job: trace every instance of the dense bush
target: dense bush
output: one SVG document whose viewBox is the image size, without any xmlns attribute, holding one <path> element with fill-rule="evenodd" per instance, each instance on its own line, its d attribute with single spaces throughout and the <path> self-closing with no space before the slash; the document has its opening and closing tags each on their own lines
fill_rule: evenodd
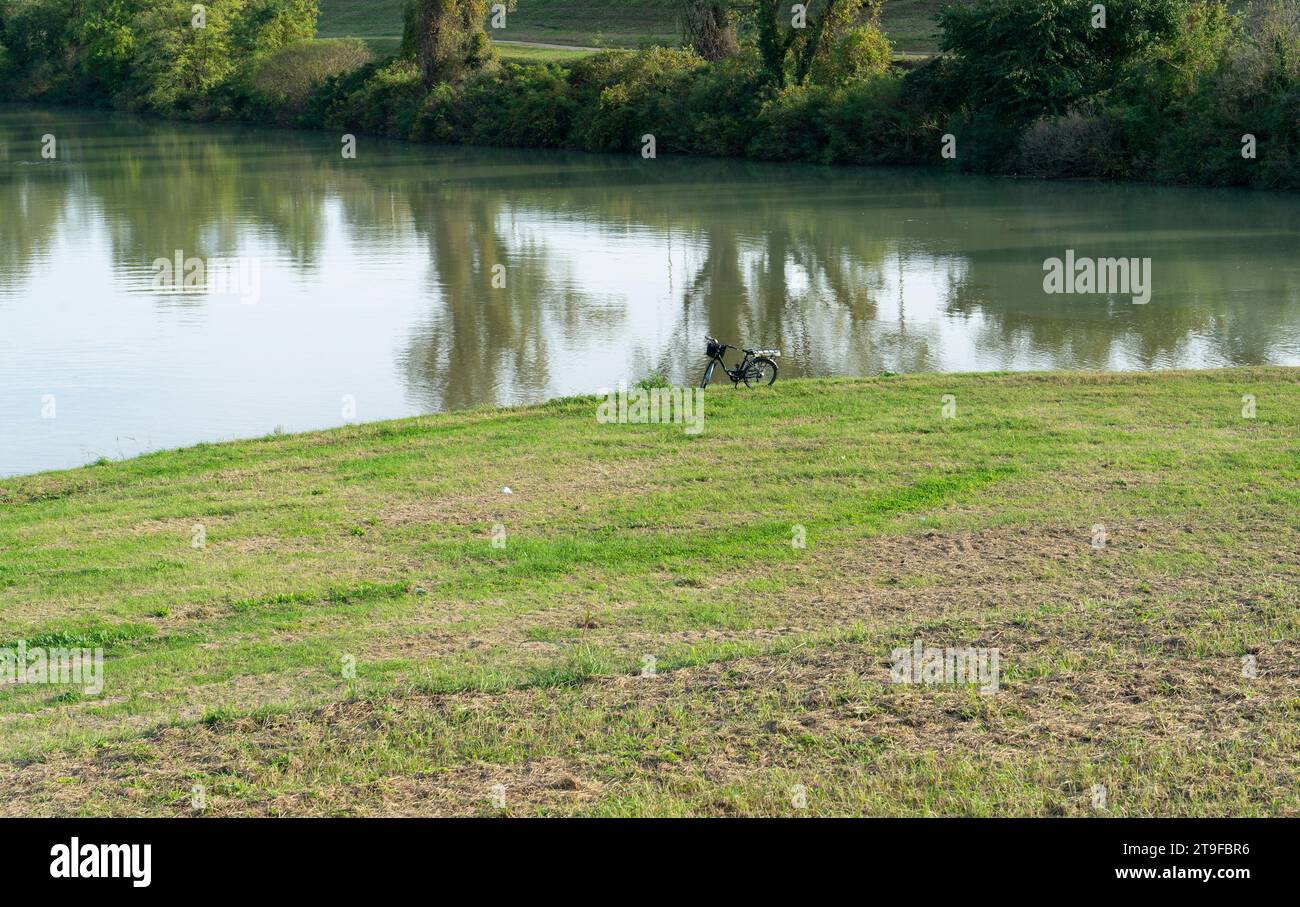
<svg viewBox="0 0 1300 907">
<path fill-rule="evenodd" d="M 1064 115 L 1038 120 L 1021 135 L 1017 168 L 1024 174 L 1043 177 L 1086 177 L 1103 178 L 1123 175 L 1124 143 L 1122 124 L 1111 116 L 1089 114 L 1082 111 L 1073 111 Z"/>
<path fill-rule="evenodd" d="M 310 106 L 309 122 L 348 132 L 360 132 L 406 138 L 411 135 L 419 112 L 423 93 L 420 70 L 412 60 L 396 59 L 382 65 L 368 65 L 340 78 L 327 79 L 321 94 Z"/>
<path fill-rule="evenodd" d="M 813 66 L 814 81 L 823 85 L 840 86 L 879 77 L 889 72 L 892 62 L 892 48 L 886 36 L 876 26 L 859 26 L 849 30 L 835 38 L 826 54 L 818 58 Z"/>
<path fill-rule="evenodd" d="M 695 127 L 689 112 L 680 101 L 689 93 L 691 82 L 709 65 L 692 51 L 655 48 L 640 53 L 609 53 L 578 61 L 573 67 L 573 83 L 581 110 L 576 125 L 578 143 L 584 148 L 602 151 L 626 151 L 641 147 L 643 134 L 654 134 L 659 152 L 689 152 Z"/>
<path fill-rule="evenodd" d="M 689 147 L 691 153 L 736 156 L 744 155 L 755 134 L 757 117 L 763 106 L 762 73 L 757 56 L 751 53 L 742 53 L 728 58 L 717 64 L 696 69 L 685 84 L 680 106 L 690 130 Z"/>
<path fill-rule="evenodd" d="M 1010 125 L 993 110 L 976 107 L 962 110 L 948 118 L 941 129 L 943 133 L 954 137 L 957 149 L 956 166 L 959 170 L 982 173 L 1014 172 L 1020 135 L 1024 127 Z M 939 154 L 936 147 L 935 158 Z"/>
<path fill-rule="evenodd" d="M 644 135 L 654 135 L 656 151 L 704 154 L 742 154 L 750 139 L 759 107 L 758 66 L 752 55 L 738 55 L 711 66 L 690 51 L 656 48 L 638 53 L 616 51 L 587 57 L 567 66 L 556 64 L 509 65 L 477 76 L 462 84 L 442 83 L 433 87 L 424 99 L 412 137 L 421 140 L 514 146 L 569 147 L 595 151 L 639 151 Z"/>
<path fill-rule="evenodd" d="M 256 63 L 249 80 L 249 112 L 262 114 L 278 123 L 293 124 L 300 118 L 314 90 L 331 79 L 353 72 L 371 61 L 371 54 L 366 44 L 359 39 L 336 39 L 318 40 L 311 39 L 294 42 L 271 52 Z"/>
<path fill-rule="evenodd" d="M 896 77 L 878 79 L 847 86 L 838 91 L 829 108 L 832 128 L 826 160 L 832 163 L 867 164 L 909 164 L 927 160 L 934 155 L 933 134 L 925 117 L 917 115 L 906 106 L 903 82 Z"/>
<path fill-rule="evenodd" d="M 759 116 L 756 133 L 747 150 L 750 156 L 761 159 L 790 161 L 807 160 L 829 163 L 826 156 L 831 136 L 831 127 L 828 110 L 834 99 L 834 92 L 827 87 L 814 85 L 800 86 L 796 85 L 783 89 L 764 105 Z"/>
<path fill-rule="evenodd" d="M 914 163 L 920 156 L 924 127 L 905 109 L 902 79 L 892 76 L 840 86 L 828 85 L 790 86 L 763 106 L 757 120 L 755 133 L 747 149 L 748 156 L 769 160 L 812 161 L 830 164 L 869 164 Z"/>
<path fill-rule="evenodd" d="M 563 147 L 569 143 L 576 105 L 570 96 L 564 69 L 557 65 L 507 65 L 498 73 L 479 76 L 463 86 L 444 83 L 435 86 L 425 97 L 411 137 L 418 140 L 503 146 Z"/>
<path fill-rule="evenodd" d="M 917 73 L 916 89 L 930 100 L 929 108 L 953 111 L 943 128 L 959 141 L 958 165 L 966 169 L 1057 176 L 1117 177 L 1221 185 L 1296 186 L 1299 176 L 1295 63 L 1300 37 L 1298 6 L 1288 0 L 1257 2 L 1244 23 L 1219 0 L 1110 0 L 1105 29 L 1091 27 L 1092 4 L 1083 0 L 977 0 L 967 7 L 951 7 L 943 14 L 944 44 L 954 55 L 930 74 Z M 1258 158 L 1242 155 L 1244 135 L 1256 137 Z"/>
<path fill-rule="evenodd" d="M 1126 143 L 1132 150 L 1126 176 L 1160 181 L 1295 188 L 1300 184 L 1300 8 L 1282 0 L 1256 4 L 1245 20 L 1230 16 L 1221 3 L 1205 4 L 1190 11 L 1173 40 L 1135 63 L 1110 106 L 1125 125 Z M 1244 136 L 1253 136 L 1258 151 L 1255 158 L 1243 156 Z"/>
</svg>

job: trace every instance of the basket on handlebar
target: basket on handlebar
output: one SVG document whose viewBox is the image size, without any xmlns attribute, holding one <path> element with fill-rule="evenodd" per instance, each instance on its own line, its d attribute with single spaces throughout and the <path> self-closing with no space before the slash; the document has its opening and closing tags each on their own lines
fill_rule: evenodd
<svg viewBox="0 0 1300 907">
<path fill-rule="evenodd" d="M 712 338 L 706 338 L 707 342 L 706 347 L 706 355 L 712 358 L 721 355 L 725 346 Z"/>
</svg>

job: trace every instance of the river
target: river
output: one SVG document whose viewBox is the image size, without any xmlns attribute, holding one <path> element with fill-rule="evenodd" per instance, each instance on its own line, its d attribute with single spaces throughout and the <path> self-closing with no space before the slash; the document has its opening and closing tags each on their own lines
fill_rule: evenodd
<svg viewBox="0 0 1300 907">
<path fill-rule="evenodd" d="M 782 378 L 879 372 L 1195 368 L 1267 363 L 1300 364 L 1300 198 L 1292 194 L 993 179 L 914 169 L 838 169 L 732 161 L 422 146 L 358 136 L 355 158 L 344 158 L 339 134 L 159 122 L 103 112 L 0 107 L 0 475 L 21 474 L 196 443 L 588 392 L 662 372 L 675 382 L 698 382 L 706 333 L 737 345 L 781 348 Z M 1134 287 L 1071 286 L 1086 292 L 1048 293 L 1045 267 L 1070 259 L 1128 259 L 1150 298 L 1135 302 Z"/>
</svg>

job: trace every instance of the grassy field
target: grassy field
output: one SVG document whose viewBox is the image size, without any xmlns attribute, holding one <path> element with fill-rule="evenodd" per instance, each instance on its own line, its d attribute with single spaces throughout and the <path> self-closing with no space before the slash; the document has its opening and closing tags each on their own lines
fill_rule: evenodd
<svg viewBox="0 0 1300 907">
<path fill-rule="evenodd" d="M 0 482 L 0 644 L 104 646 L 106 687 L 98 697 L 60 686 L 0 685 L 0 814 L 197 814 L 191 791 L 202 784 L 206 814 L 483 814 L 714 815 L 753 814 L 1300 815 L 1300 370 L 1266 368 L 1197 373 L 914 376 L 783 382 L 762 390 L 711 388 L 701 435 L 674 426 L 598 424 L 592 398 L 500 411 L 475 411 L 188 449 Z M 890 651 L 918 639 L 935 646 L 998 648 L 1000 689 L 890 683 Z M 1106 786 L 1105 809 L 1093 808 L 1093 785 Z M 1255 395 L 1256 417 L 1243 417 L 1244 394 Z"/>
<path fill-rule="evenodd" d="M 579 48 L 565 48 L 527 44 L 516 44 L 509 42 L 497 42 L 498 54 L 502 60 L 517 62 L 562 62 L 588 56 L 592 51 Z"/>
<path fill-rule="evenodd" d="M 675 45 L 681 41 L 677 20 L 678 0 L 614 0 L 605 3 L 594 0 L 521 0 L 516 11 L 507 15 L 507 28 L 498 36 L 508 40 L 596 47 L 634 47 L 652 44 Z M 379 52 L 392 52 L 400 41 L 404 0 L 320 0 L 319 34 L 323 37 L 364 37 Z M 927 53 L 935 51 L 934 15 L 948 0 L 889 0 L 885 7 L 883 25 L 898 51 Z M 523 59 L 517 48 L 503 49 L 503 57 Z"/>
</svg>

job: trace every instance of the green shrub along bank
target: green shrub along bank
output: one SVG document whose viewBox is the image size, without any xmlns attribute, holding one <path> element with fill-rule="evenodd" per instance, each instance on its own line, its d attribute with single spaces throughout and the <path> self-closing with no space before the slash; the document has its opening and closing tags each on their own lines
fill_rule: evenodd
<svg viewBox="0 0 1300 907">
<path fill-rule="evenodd" d="M 377 61 L 357 39 L 314 40 L 316 0 L 212 0 L 198 28 L 190 0 L 0 0 L 0 95 L 12 100 L 90 104 L 199 119 L 239 119 L 436 142 L 638 153 L 675 154 L 742 156 L 768 160 L 858 164 L 925 164 L 985 173 L 1118 179 L 1282 189 L 1300 189 L 1300 5 L 1290 0 L 1257 0 L 1234 12 L 1220 0 L 1110 0 L 1099 15 L 1095 0 L 971 0 L 951 5 L 940 15 L 943 55 L 906 70 L 892 64 L 889 44 L 877 26 L 882 0 L 813 0 L 799 29 L 792 27 L 788 5 L 772 0 L 695 0 L 689 48 L 612 51 L 562 63 L 500 63 L 492 47 L 488 0 L 411 0 L 398 56 Z"/>
</svg>

